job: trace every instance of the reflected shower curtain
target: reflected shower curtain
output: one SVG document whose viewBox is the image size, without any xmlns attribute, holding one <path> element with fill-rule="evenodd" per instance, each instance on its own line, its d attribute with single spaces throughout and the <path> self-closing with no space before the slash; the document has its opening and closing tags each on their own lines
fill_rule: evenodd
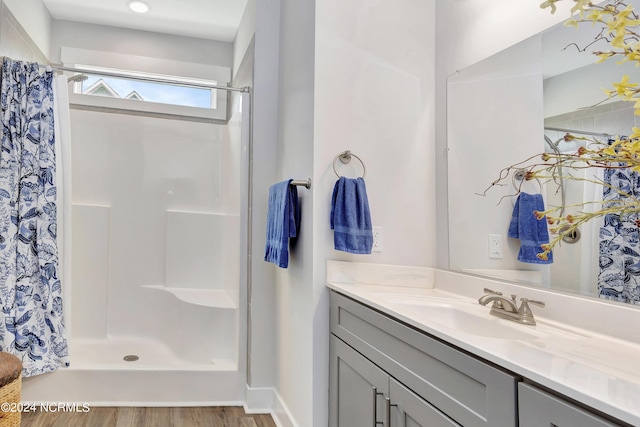
<svg viewBox="0 0 640 427">
<path fill-rule="evenodd" d="M 23 375 L 31 376 L 49 372 L 69 364 L 62 309 L 62 294 L 58 262 L 56 208 L 56 165 L 53 102 L 53 71 L 40 74 L 38 64 L 15 61 L 5 58 L 3 62 L 0 95 L 0 110 L 2 127 L 0 164 L 0 349 L 18 356 L 23 362 Z"/>
<path fill-rule="evenodd" d="M 598 277 L 598 293 L 600 298 L 634 304 L 640 304 L 640 236 L 638 226 L 636 221 L 640 220 L 640 214 L 633 213 L 628 215 L 608 214 L 604 217 L 604 224 L 600 229 L 599 259 L 600 273 Z M 636 199 L 640 198 L 640 174 L 628 168 L 607 168 L 604 172 L 604 181 L 603 200 L 610 203 L 603 206 L 610 206 L 618 201 L 626 199 L 626 194 Z M 621 163 L 614 166 L 624 166 L 627 164 Z"/>
</svg>

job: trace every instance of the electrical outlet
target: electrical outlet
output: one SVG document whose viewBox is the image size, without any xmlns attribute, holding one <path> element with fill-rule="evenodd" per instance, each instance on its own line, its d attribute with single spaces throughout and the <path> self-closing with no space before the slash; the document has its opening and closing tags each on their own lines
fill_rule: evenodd
<svg viewBox="0 0 640 427">
<path fill-rule="evenodd" d="M 502 242 L 502 236 L 495 234 L 489 234 L 489 258 L 503 259 Z"/>
<path fill-rule="evenodd" d="M 373 235 L 373 241 L 372 252 L 382 252 L 383 248 L 383 228 L 381 227 L 372 227 Z"/>
</svg>

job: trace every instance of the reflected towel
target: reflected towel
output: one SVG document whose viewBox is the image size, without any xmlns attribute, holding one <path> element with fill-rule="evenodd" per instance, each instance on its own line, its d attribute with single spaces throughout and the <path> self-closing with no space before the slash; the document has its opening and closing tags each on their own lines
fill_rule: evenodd
<svg viewBox="0 0 640 427">
<path fill-rule="evenodd" d="M 282 268 L 288 268 L 289 242 L 289 238 L 296 237 L 298 227 L 300 220 L 300 211 L 298 201 L 297 187 L 290 184 L 292 180 L 291 179 L 271 185 L 269 191 L 265 253 L 264 260 L 275 264 Z"/>
<path fill-rule="evenodd" d="M 366 186 L 363 178 L 350 178 L 340 177 L 334 186 L 330 221 L 331 227 L 334 231 L 334 246 L 336 250 L 357 254 L 370 254 L 373 244 L 373 236 L 369 206 L 366 190 Z"/>
<path fill-rule="evenodd" d="M 545 211 L 542 194 L 536 194 L 520 193 L 515 203 L 511 220 L 508 232 L 509 237 L 521 239 L 521 246 L 517 258 L 520 262 L 539 264 L 549 264 L 553 262 L 553 254 L 549 253 L 547 260 L 542 260 L 536 255 L 543 252 L 541 245 L 545 243 L 549 243 L 549 236 L 547 226 L 546 217 L 542 219 L 538 220 L 534 214 L 534 211 Z"/>
</svg>

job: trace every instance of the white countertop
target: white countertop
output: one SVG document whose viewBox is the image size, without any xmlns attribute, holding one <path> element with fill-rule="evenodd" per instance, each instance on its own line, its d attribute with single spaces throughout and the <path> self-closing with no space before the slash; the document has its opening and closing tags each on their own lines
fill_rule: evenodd
<svg viewBox="0 0 640 427">
<path fill-rule="evenodd" d="M 522 325 L 489 315 L 490 308 L 479 305 L 476 299 L 435 286 L 431 269 L 424 269 L 427 279 L 420 278 L 415 269 L 410 271 L 409 281 L 398 279 L 401 275 L 395 270 L 380 280 L 380 285 L 375 284 L 375 271 L 381 272 L 380 267 L 367 268 L 365 283 L 354 281 L 354 275 L 336 274 L 335 268 L 328 267 L 328 287 L 493 363 L 575 400 L 630 424 L 640 426 L 640 344 L 552 320 L 541 315 L 545 310 L 532 306 L 538 325 L 534 326 Z M 506 332 L 501 339 L 491 331 L 484 334 L 479 325 L 467 325 L 445 321 L 428 312 L 431 307 L 419 306 L 421 301 L 461 304 L 465 311 Z M 631 328 L 629 324 L 608 323 L 610 328 Z M 346 263 L 329 261 L 342 268 Z M 601 318 L 601 322 L 607 323 L 611 319 Z M 589 316 L 599 316 L 597 310 Z M 478 297 L 483 294 L 480 286 Z"/>
</svg>

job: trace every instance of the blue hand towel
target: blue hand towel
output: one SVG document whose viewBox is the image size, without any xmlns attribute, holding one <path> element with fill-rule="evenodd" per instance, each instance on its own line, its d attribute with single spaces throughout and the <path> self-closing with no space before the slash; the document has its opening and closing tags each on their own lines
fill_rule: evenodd
<svg viewBox="0 0 640 427">
<path fill-rule="evenodd" d="M 332 205 L 330 221 L 331 227 L 334 231 L 334 246 L 336 250 L 357 254 L 370 254 L 373 244 L 373 236 L 369 206 L 365 183 L 363 178 L 350 178 L 340 177 L 334 187 L 332 198 Z"/>
<path fill-rule="evenodd" d="M 274 184 L 270 187 L 269 192 L 267 224 L 265 252 L 264 260 L 275 264 L 282 268 L 288 268 L 289 249 L 288 251 L 289 238 L 297 236 L 297 230 L 300 220 L 300 211 L 298 201 L 297 186 L 290 185 L 291 179 Z"/>
<path fill-rule="evenodd" d="M 549 236 L 547 226 L 546 218 L 538 220 L 533 212 L 536 211 L 545 211 L 543 198 L 541 194 L 536 194 L 520 193 L 515 203 L 511 220 L 507 236 L 520 239 L 521 245 L 517 258 L 520 262 L 540 264 L 549 264 L 553 262 L 553 254 L 549 253 L 547 260 L 542 260 L 536 255 L 543 252 L 541 245 L 545 243 L 549 243 Z"/>
</svg>

